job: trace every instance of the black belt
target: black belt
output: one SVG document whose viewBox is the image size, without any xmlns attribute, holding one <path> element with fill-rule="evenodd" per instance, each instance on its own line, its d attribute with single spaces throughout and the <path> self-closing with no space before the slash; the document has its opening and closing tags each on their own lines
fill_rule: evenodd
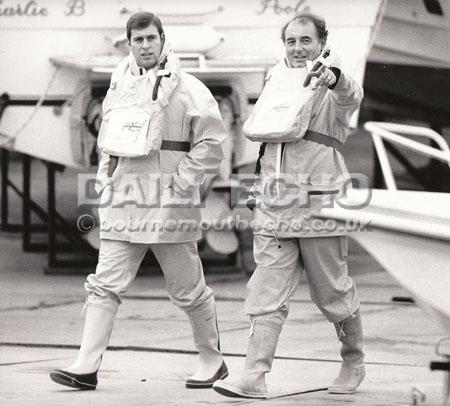
<svg viewBox="0 0 450 406">
<path fill-rule="evenodd" d="M 335 149 L 342 154 L 343 152 L 343 143 L 327 135 L 317 132 L 308 129 L 305 133 L 305 136 L 301 139 L 311 141 L 334 148 Z M 260 162 L 265 152 L 267 142 L 263 142 L 260 147 L 259 154 L 256 164 L 255 171 L 255 175 L 259 175 L 261 169 Z M 283 147 L 287 143 L 282 143 Z"/>
<path fill-rule="evenodd" d="M 159 149 L 163 150 L 178 151 L 189 152 L 191 148 L 191 146 L 190 142 L 186 141 L 176 141 L 162 140 L 161 148 Z"/>
<path fill-rule="evenodd" d="M 343 150 L 344 144 L 339 141 L 336 139 L 329 136 L 325 134 L 313 131 L 308 129 L 305 134 L 305 135 L 302 139 L 304 140 L 311 141 L 324 145 L 328 146 L 333 148 L 342 154 Z"/>
</svg>

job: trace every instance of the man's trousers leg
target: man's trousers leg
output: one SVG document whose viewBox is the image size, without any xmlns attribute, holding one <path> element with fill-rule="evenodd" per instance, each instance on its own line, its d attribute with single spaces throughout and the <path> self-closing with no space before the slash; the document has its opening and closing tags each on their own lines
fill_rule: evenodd
<svg viewBox="0 0 450 406">
<path fill-rule="evenodd" d="M 120 302 L 120 294 L 124 292 L 135 277 L 136 273 L 145 254 L 147 246 L 143 244 L 131 244 L 127 242 L 108 240 L 101 240 L 99 259 L 95 274 L 88 275 L 85 287 L 89 294 L 85 304 L 86 315 L 81 346 L 77 358 L 73 364 L 64 370 L 56 370 L 51 372 L 51 377 L 55 382 L 80 389 L 95 389 L 97 385 L 97 374 L 103 354 L 108 345 L 116 313 Z"/>
<path fill-rule="evenodd" d="M 348 275 L 347 259 L 348 241 L 346 235 L 336 237 L 328 237 L 306 238 L 300 239 L 300 247 L 312 299 L 330 322 L 334 323 L 341 345 L 341 355 L 343 359 L 339 375 L 328 390 L 332 393 L 354 393 L 364 378 L 365 374 L 363 346 L 363 336 L 361 319 L 359 309 L 359 303 L 354 282 Z"/>
<path fill-rule="evenodd" d="M 228 371 L 221 354 L 214 297 L 211 289 L 206 285 L 201 261 L 199 257 L 196 242 L 188 242 L 186 243 L 156 244 L 151 246 L 165 276 L 166 288 L 173 303 L 186 313 L 191 325 L 196 347 L 199 352 L 199 367 L 196 373 L 186 381 L 186 388 L 210 388 L 217 379 L 222 379 L 228 375 Z"/>
<path fill-rule="evenodd" d="M 218 393 L 228 397 L 265 398 L 267 394 L 265 374 L 270 372 L 280 334 L 289 309 L 289 299 L 295 291 L 300 278 L 298 241 L 294 239 L 280 239 L 281 248 L 278 247 L 278 242 L 271 236 L 254 235 L 254 254 L 257 267 L 247 285 L 246 313 L 250 316 L 250 331 L 244 368 L 240 378 L 221 381 L 216 382 L 213 387 Z"/>
</svg>

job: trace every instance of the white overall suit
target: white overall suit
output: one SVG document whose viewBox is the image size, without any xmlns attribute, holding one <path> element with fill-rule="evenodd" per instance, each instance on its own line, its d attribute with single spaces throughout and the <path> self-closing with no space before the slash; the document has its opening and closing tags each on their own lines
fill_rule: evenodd
<svg viewBox="0 0 450 406">
<path fill-rule="evenodd" d="M 200 368 L 186 383 L 186 387 L 211 387 L 214 380 L 226 376 L 227 372 L 220 350 L 213 291 L 205 284 L 202 266 L 197 250 L 197 241 L 201 236 L 201 229 L 197 226 L 200 220 L 199 197 L 206 174 L 216 173 L 223 157 L 221 144 L 226 134 L 217 103 L 208 89 L 196 78 L 179 70 L 178 60 L 164 45 L 159 64 L 165 56 L 169 58 L 164 70 L 171 75 L 162 77 L 157 97 L 163 107 L 163 120 L 159 129 L 163 139 L 161 150 L 139 157 L 111 157 L 103 153 L 97 175 L 97 191 L 101 193 L 100 222 L 101 243 L 96 273 L 88 275 L 85 287 L 88 293 L 85 328 L 78 360 L 67 370 L 74 374 L 88 374 L 98 370 L 102 354 L 107 346 L 114 319 L 123 294 L 134 279 L 147 250 L 151 248 L 164 274 L 167 291 L 172 302 L 186 313 L 192 325 L 195 343 L 200 355 Z M 104 114 L 116 106 L 136 105 L 144 108 L 152 96 L 155 83 L 155 72 L 140 69 L 131 54 L 119 64 L 112 76 L 111 85 L 103 104 Z M 192 227 L 177 227 L 184 222 Z"/>
<path fill-rule="evenodd" d="M 300 120 L 308 130 L 302 140 L 284 143 L 281 149 L 280 144 L 267 142 L 261 161 L 261 175 L 255 186 L 255 193 L 258 203 L 254 210 L 254 256 L 257 267 L 248 283 L 245 309 L 251 320 L 251 329 L 243 377 L 237 381 L 225 380 L 214 385 L 214 389 L 226 396 L 235 396 L 261 398 L 267 397 L 264 376 L 270 369 L 280 333 L 289 311 L 289 300 L 296 289 L 303 269 L 306 274 L 312 299 L 327 319 L 336 325 L 341 341 L 353 333 L 347 330 L 351 320 L 360 327 L 359 303 L 354 282 L 347 274 L 347 237 L 338 229 L 328 230 L 311 217 L 326 202 L 338 195 L 350 177 L 342 155 L 334 146 L 340 147 L 347 138 L 351 116 L 358 108 L 363 96 L 362 88 L 350 77 L 337 68 L 333 68 L 338 80 L 334 87 L 318 88 L 301 111 Z M 346 365 L 358 368 L 362 365 L 362 332 L 358 332 L 358 347 L 354 352 L 357 356 L 348 356 L 349 350 L 344 342 L 342 353 Z M 281 173 L 286 183 L 277 186 L 271 183 L 275 175 Z M 280 205 L 280 196 L 293 204 Z M 282 61 L 275 69 L 288 69 Z M 274 199 L 267 198 L 272 193 Z"/>
</svg>

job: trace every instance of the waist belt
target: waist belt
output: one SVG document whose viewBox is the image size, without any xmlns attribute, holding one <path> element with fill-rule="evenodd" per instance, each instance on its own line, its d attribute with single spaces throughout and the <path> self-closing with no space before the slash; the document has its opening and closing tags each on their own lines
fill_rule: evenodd
<svg viewBox="0 0 450 406">
<path fill-rule="evenodd" d="M 324 145 L 328 146 L 333 148 L 342 154 L 343 152 L 343 146 L 345 145 L 336 139 L 324 134 L 310 130 L 308 129 L 305 134 L 305 135 L 302 139 L 304 140 L 311 141 Z"/>
<path fill-rule="evenodd" d="M 315 142 L 324 145 L 328 146 L 333 148 L 342 154 L 343 152 L 343 148 L 344 144 L 337 140 L 327 135 L 317 132 L 308 129 L 305 133 L 305 136 L 301 139 Z M 260 147 L 259 154 L 256 164 L 255 171 L 255 175 L 259 175 L 261 168 L 260 162 L 265 152 L 267 142 L 263 142 Z M 283 149 L 285 145 L 283 142 Z"/>
<path fill-rule="evenodd" d="M 190 142 L 186 141 L 176 141 L 162 140 L 161 149 L 162 150 L 178 151 L 189 152 L 191 148 L 191 146 Z"/>
</svg>

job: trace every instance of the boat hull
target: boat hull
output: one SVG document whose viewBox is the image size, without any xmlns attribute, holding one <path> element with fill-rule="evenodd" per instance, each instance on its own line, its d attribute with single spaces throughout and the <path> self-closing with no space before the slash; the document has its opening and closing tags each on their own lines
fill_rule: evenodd
<svg viewBox="0 0 450 406">
<path fill-rule="evenodd" d="M 350 235 L 355 240 L 379 262 L 381 266 L 389 272 L 404 288 L 408 290 L 417 302 L 441 327 L 446 333 L 450 335 L 450 297 L 449 293 L 450 283 L 450 246 L 448 241 L 436 240 L 419 236 L 373 227 L 366 232 L 357 232 Z"/>
<path fill-rule="evenodd" d="M 319 217 L 335 220 L 341 224 L 365 224 L 359 231 L 350 232 L 349 236 L 354 239 L 372 256 L 379 262 L 381 266 L 395 278 L 401 286 L 408 290 L 417 302 L 441 327 L 446 334 L 450 333 L 450 194 L 443 193 L 360 189 L 350 191 L 335 207 L 322 209 Z"/>
</svg>

